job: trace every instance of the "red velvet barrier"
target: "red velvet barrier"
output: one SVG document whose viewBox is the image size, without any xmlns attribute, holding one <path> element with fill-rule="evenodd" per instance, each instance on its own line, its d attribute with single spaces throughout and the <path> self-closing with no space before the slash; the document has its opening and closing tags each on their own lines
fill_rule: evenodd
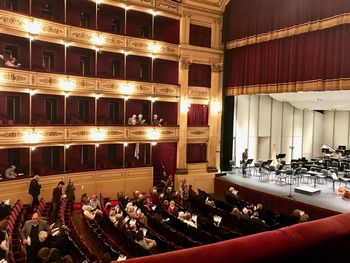
<svg viewBox="0 0 350 263">
<path fill-rule="evenodd" d="M 227 52 L 227 86 L 232 87 L 245 86 L 257 84 L 264 84 L 283 83 L 299 81 L 322 79 L 333 79 L 346 78 L 350 77 L 350 51 L 350 24 L 329 29 L 291 37 L 230 50 Z"/>
<path fill-rule="evenodd" d="M 346 0 L 261 0 L 247 0 L 243 1 L 239 0 L 231 0 L 225 10 L 227 19 L 225 34 L 228 42 L 233 40 L 268 32 L 308 22 L 309 21 L 315 21 L 336 15 L 350 12 L 350 1 Z"/>
<path fill-rule="evenodd" d="M 339 262 L 340 259 L 347 263 L 348 255 L 346 248 L 350 239 L 350 213 L 348 213 L 312 222 L 300 224 L 278 230 L 265 232 L 222 242 L 163 254 L 127 260 L 127 262 L 134 263 L 142 262 L 143 263 L 156 263 L 160 262 L 175 263 L 199 262 L 203 263 L 216 262 L 294 262 Z"/>
</svg>

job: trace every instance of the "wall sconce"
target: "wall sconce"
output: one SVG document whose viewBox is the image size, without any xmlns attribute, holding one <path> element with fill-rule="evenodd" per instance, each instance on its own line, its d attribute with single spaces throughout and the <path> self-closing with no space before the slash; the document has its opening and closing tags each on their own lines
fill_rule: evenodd
<svg viewBox="0 0 350 263">
<path fill-rule="evenodd" d="M 91 37 L 91 41 L 97 48 L 100 47 L 105 44 L 106 40 L 107 39 L 103 36 L 95 34 L 94 33 Z"/>
<path fill-rule="evenodd" d="M 191 105 L 188 99 L 182 99 L 180 103 L 181 112 L 185 113 L 185 112 L 187 113 L 188 112 Z"/>
<path fill-rule="evenodd" d="M 133 85 L 126 83 L 122 83 L 119 87 L 119 92 L 123 94 L 129 94 L 133 93 L 134 89 L 134 85 Z"/>
<path fill-rule="evenodd" d="M 95 0 L 96 4 L 101 4 L 102 2 L 102 0 Z"/>
<path fill-rule="evenodd" d="M 69 143 L 68 145 L 67 143 L 65 146 L 66 149 L 69 149 L 70 147 Z"/>
<path fill-rule="evenodd" d="M 91 139 L 94 141 L 102 141 L 104 140 L 106 136 L 106 132 L 101 130 L 98 127 L 97 130 L 93 130 L 91 133 Z"/>
<path fill-rule="evenodd" d="M 149 131 L 148 129 L 148 139 L 153 140 L 158 140 L 160 137 L 160 133 L 159 131 L 154 129 L 150 129 Z"/>
<path fill-rule="evenodd" d="M 152 142 L 151 144 L 152 146 L 156 146 L 157 144 L 157 142 Z"/>
<path fill-rule="evenodd" d="M 156 102 L 157 99 L 155 97 L 151 97 L 150 99 L 152 103 Z"/>
<path fill-rule="evenodd" d="M 99 148 L 99 144 L 95 144 L 95 147 L 98 148 Z"/>
<path fill-rule="evenodd" d="M 23 138 L 26 143 L 33 144 L 39 143 L 42 137 L 42 135 L 37 130 L 36 132 L 34 128 L 32 130 L 28 131 L 23 134 Z"/>
<path fill-rule="evenodd" d="M 127 141 L 126 143 L 125 141 L 123 144 L 124 147 L 127 147 L 128 145 Z"/>
<path fill-rule="evenodd" d="M 30 147 L 31 151 L 35 151 L 36 147 L 35 146 L 31 146 L 33 147 Z"/>
<path fill-rule="evenodd" d="M 158 11 L 152 10 L 149 12 L 153 15 L 151 16 L 156 16 L 160 13 Z"/>
<path fill-rule="evenodd" d="M 34 89 L 30 89 L 29 92 L 30 96 L 34 96 L 37 92 L 38 91 Z"/>
<path fill-rule="evenodd" d="M 153 54 L 156 54 L 160 52 L 161 50 L 161 46 L 159 44 L 153 43 L 148 46 L 149 51 Z"/>
<path fill-rule="evenodd" d="M 68 42 L 67 42 L 63 40 L 62 39 L 62 44 L 67 48 L 72 44 Z"/>
<path fill-rule="evenodd" d="M 61 89 L 71 91 L 75 88 L 76 85 L 74 80 L 64 79 L 60 79 L 58 84 Z"/>
<path fill-rule="evenodd" d="M 221 106 L 219 102 L 215 100 L 212 100 L 211 103 L 211 110 L 213 114 L 219 114 L 217 113 L 221 112 Z"/>
<path fill-rule="evenodd" d="M 124 100 L 127 101 L 128 101 L 129 97 L 128 96 L 124 96 Z"/>
<path fill-rule="evenodd" d="M 42 24 L 40 22 L 34 21 L 25 21 L 23 25 L 24 30 L 30 34 L 30 36 L 38 35 L 42 30 Z"/>
<path fill-rule="evenodd" d="M 99 100 L 99 99 L 101 96 L 101 94 L 94 94 L 95 99 L 98 100 Z"/>
</svg>

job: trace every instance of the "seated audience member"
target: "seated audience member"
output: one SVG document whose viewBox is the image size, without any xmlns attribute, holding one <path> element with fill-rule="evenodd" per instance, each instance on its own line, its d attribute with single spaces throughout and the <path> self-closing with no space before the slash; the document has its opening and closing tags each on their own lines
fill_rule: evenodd
<svg viewBox="0 0 350 263">
<path fill-rule="evenodd" d="M 164 122 L 163 118 L 158 119 L 158 115 L 156 114 L 154 114 L 153 117 L 152 121 L 152 125 L 161 126 L 163 125 L 163 120 Z"/>
<path fill-rule="evenodd" d="M 241 213 L 240 212 L 238 208 L 236 207 L 235 206 L 232 210 L 231 214 L 235 215 L 235 216 L 239 217 Z"/>
<path fill-rule="evenodd" d="M 175 199 L 174 198 L 174 194 L 172 190 L 172 187 L 167 187 L 165 194 L 165 198 L 169 200 Z"/>
<path fill-rule="evenodd" d="M 89 204 L 92 208 L 94 210 L 98 209 L 101 210 L 101 205 L 99 200 L 98 200 L 96 195 L 92 195 L 92 197 L 89 202 Z"/>
<path fill-rule="evenodd" d="M 234 187 L 230 186 L 232 187 L 229 187 L 228 191 L 225 192 L 225 196 L 226 202 L 230 203 L 231 204 L 236 204 L 238 200 L 238 191 L 234 189 Z"/>
<path fill-rule="evenodd" d="M 89 220 L 94 220 L 98 216 L 103 216 L 103 212 L 101 210 L 97 209 L 93 209 L 93 207 L 89 205 L 86 205 L 82 208 L 84 216 Z"/>
<path fill-rule="evenodd" d="M 205 201 L 205 204 L 210 206 L 214 208 L 216 208 L 215 203 L 214 201 L 209 198 L 208 197 Z"/>
<path fill-rule="evenodd" d="M 131 125 L 136 125 L 137 123 L 137 117 L 134 113 L 132 116 L 132 118 L 131 116 L 128 120 L 128 124 Z"/>
<path fill-rule="evenodd" d="M 182 211 L 181 210 L 178 214 L 178 219 L 180 219 L 182 221 L 186 220 L 185 219 L 185 213 Z"/>
<path fill-rule="evenodd" d="M 146 124 L 146 120 L 144 118 L 143 120 L 143 115 L 141 114 L 139 114 L 137 118 L 136 125 L 145 125 Z"/>
<path fill-rule="evenodd" d="M 7 220 L 5 219 L 0 222 L 0 260 L 6 260 L 7 258 L 10 246 L 10 240 L 8 236 L 6 231 L 7 227 Z"/>
<path fill-rule="evenodd" d="M 90 200 L 87 194 L 85 193 L 84 193 L 81 198 L 81 203 L 82 207 L 86 205 L 89 205 L 90 201 Z"/>
<path fill-rule="evenodd" d="M 192 227 L 197 228 L 197 224 L 192 218 L 192 216 L 190 212 L 185 212 L 184 217 L 184 218 L 183 222 Z"/>
<path fill-rule="evenodd" d="M 10 166 L 10 167 L 5 170 L 5 178 L 10 179 L 15 179 L 17 177 L 17 173 L 15 171 L 16 167 L 13 165 Z"/>
<path fill-rule="evenodd" d="M 156 244 L 155 240 L 149 239 L 144 237 L 143 231 L 141 230 L 139 230 L 136 234 L 136 235 L 135 239 L 137 243 L 147 250 L 149 250 L 155 247 L 156 247 L 157 244 Z"/>
<path fill-rule="evenodd" d="M 110 254 L 108 253 L 104 253 L 102 257 L 102 263 L 111 263 L 112 262 L 112 258 Z"/>
<path fill-rule="evenodd" d="M 176 209 L 175 201 L 171 200 L 173 201 L 170 201 L 167 211 L 171 214 L 173 214 L 173 211 L 175 207 Z"/>
<path fill-rule="evenodd" d="M 10 67 L 20 67 L 21 65 L 19 62 L 18 64 L 16 58 L 12 57 L 7 61 L 5 62 L 5 66 Z"/>
<path fill-rule="evenodd" d="M 0 67 L 4 67 L 6 62 L 5 61 L 4 57 L 1 53 L 0 56 Z"/>
<path fill-rule="evenodd" d="M 128 210 L 128 214 L 130 217 L 131 218 L 138 220 L 139 222 L 146 226 L 148 226 L 148 221 L 146 216 L 141 212 L 137 212 L 134 206 L 130 206 Z"/>
<path fill-rule="evenodd" d="M 291 224 L 293 224 L 309 221 L 309 217 L 304 211 L 297 209 L 295 209 L 290 216 Z"/>
</svg>

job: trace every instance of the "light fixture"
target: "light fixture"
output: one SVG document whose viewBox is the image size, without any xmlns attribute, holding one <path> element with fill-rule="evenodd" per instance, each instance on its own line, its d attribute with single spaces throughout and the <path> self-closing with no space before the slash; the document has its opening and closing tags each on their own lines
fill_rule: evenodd
<svg viewBox="0 0 350 263">
<path fill-rule="evenodd" d="M 160 138 L 160 134 L 159 130 L 153 129 L 149 129 L 148 132 L 148 139 L 153 140 L 158 140 Z"/>
<path fill-rule="evenodd" d="M 34 89 L 30 89 L 29 94 L 30 92 L 30 96 L 34 96 L 37 92 L 38 91 Z"/>
<path fill-rule="evenodd" d="M 25 21 L 23 25 L 25 31 L 29 33 L 31 35 L 38 35 L 42 30 L 42 24 L 40 22 L 34 21 Z"/>
<path fill-rule="evenodd" d="M 69 92 L 64 92 L 64 97 L 67 98 L 71 95 L 70 94 Z"/>
<path fill-rule="evenodd" d="M 128 51 L 124 51 L 124 55 L 127 56 L 129 55 L 129 52 Z"/>
<path fill-rule="evenodd" d="M 69 47 L 71 43 L 69 42 L 65 42 L 67 41 L 62 40 L 62 44 L 67 48 Z"/>
<path fill-rule="evenodd" d="M 124 100 L 127 101 L 128 101 L 129 96 L 128 98 L 128 96 L 124 96 Z"/>
<path fill-rule="evenodd" d="M 131 7 L 126 4 L 124 4 L 123 7 L 126 11 L 130 9 L 130 8 Z"/>
<path fill-rule="evenodd" d="M 216 114 L 220 112 L 221 111 L 221 107 L 219 102 L 215 100 L 212 100 L 211 103 L 211 110 L 213 114 Z"/>
<path fill-rule="evenodd" d="M 64 90 L 72 91 L 75 87 L 75 81 L 73 80 L 69 80 L 68 78 L 66 79 L 60 79 L 59 82 L 59 87 Z"/>
<path fill-rule="evenodd" d="M 32 130 L 28 131 L 23 134 L 23 138 L 26 143 L 35 144 L 39 142 L 40 142 L 40 141 L 42 137 L 42 135 L 37 130 L 36 132 L 34 128 Z"/>
<path fill-rule="evenodd" d="M 35 151 L 36 147 L 34 146 L 30 147 L 31 149 L 31 151 Z"/>
<path fill-rule="evenodd" d="M 151 144 L 152 146 L 156 146 L 157 144 L 157 142 L 152 142 Z"/>
<path fill-rule="evenodd" d="M 134 89 L 134 85 L 126 83 L 122 83 L 119 87 L 119 89 L 120 93 L 125 94 L 129 94 L 133 93 Z"/>
<path fill-rule="evenodd" d="M 103 141 L 106 135 L 106 132 L 98 128 L 94 130 L 91 133 L 91 139 L 94 141 Z"/>
<path fill-rule="evenodd" d="M 161 50 L 161 46 L 159 44 L 155 43 L 151 43 L 148 47 L 149 51 L 153 54 L 159 53 Z"/>
<path fill-rule="evenodd" d="M 158 11 L 152 10 L 150 12 L 153 16 L 157 16 L 158 15 Z"/>
<path fill-rule="evenodd" d="M 105 44 L 106 40 L 107 39 L 103 36 L 95 34 L 94 33 L 91 37 L 91 40 L 94 45 L 98 47 L 99 47 Z"/>
<path fill-rule="evenodd" d="M 127 141 L 126 143 L 125 141 L 123 144 L 124 147 L 127 147 L 128 145 Z"/>
<path fill-rule="evenodd" d="M 155 97 L 151 97 L 150 99 L 153 104 L 156 100 L 156 98 Z"/>
<path fill-rule="evenodd" d="M 66 144 L 65 147 L 67 149 L 71 148 L 70 147 L 70 144 Z"/>
<path fill-rule="evenodd" d="M 99 99 L 101 96 L 101 94 L 94 94 L 95 99 L 98 100 L 99 100 Z"/>
<path fill-rule="evenodd" d="M 95 0 L 96 4 L 101 4 L 102 2 L 102 0 Z"/>
<path fill-rule="evenodd" d="M 180 103 L 180 106 L 181 112 L 188 112 L 191 105 L 188 99 L 182 99 Z"/>
<path fill-rule="evenodd" d="M 98 148 L 99 148 L 99 144 L 95 144 L 95 147 Z"/>
</svg>

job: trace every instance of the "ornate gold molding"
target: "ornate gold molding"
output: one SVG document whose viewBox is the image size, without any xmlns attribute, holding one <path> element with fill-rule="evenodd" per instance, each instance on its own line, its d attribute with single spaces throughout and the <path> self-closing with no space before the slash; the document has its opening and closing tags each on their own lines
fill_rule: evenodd
<svg viewBox="0 0 350 263">
<path fill-rule="evenodd" d="M 188 91 L 188 97 L 191 98 L 205 99 L 209 99 L 210 97 L 210 88 L 200 87 L 189 86 Z"/>
<path fill-rule="evenodd" d="M 223 70 L 223 62 L 221 62 L 211 61 L 211 68 L 212 72 L 222 72 Z"/>
<path fill-rule="evenodd" d="M 192 59 L 185 57 L 181 57 L 180 60 L 180 68 L 183 69 L 187 69 L 187 71 L 192 63 Z"/>
<path fill-rule="evenodd" d="M 187 142 L 190 143 L 207 143 L 209 139 L 209 127 L 205 126 L 203 127 L 188 127 L 187 132 Z"/>
<path fill-rule="evenodd" d="M 228 42 L 226 48 L 228 49 L 232 49 L 254 44 L 270 41 L 274 40 L 293 36 L 309 32 L 317 31 L 342 25 L 350 24 L 350 13 L 342 14 L 326 18 L 321 20 L 313 21 L 297 25 L 292 26 L 285 28 L 260 34 L 239 39 Z"/>
<path fill-rule="evenodd" d="M 72 92 L 78 91 L 81 92 L 89 93 L 98 91 L 102 93 L 113 93 L 116 95 L 125 95 L 122 91 L 119 91 L 120 87 L 126 84 L 133 86 L 133 92 L 127 95 L 149 95 L 158 96 L 177 97 L 179 93 L 179 86 L 177 85 L 152 83 L 109 79 L 95 78 L 75 76 L 29 71 L 7 68 L 0 68 L 0 74 L 2 79 L 0 82 L 0 86 L 7 87 L 9 86 L 29 90 L 27 88 L 48 90 L 58 92 L 63 91 L 60 85 L 60 81 L 69 79 L 75 83 L 75 87 Z"/>
<path fill-rule="evenodd" d="M 158 41 L 141 39 L 120 35 L 107 33 L 61 24 L 18 14 L 2 10 L 0 10 L 0 26 L 26 33 L 23 24 L 32 19 L 42 25 L 42 32 L 37 37 L 39 40 L 41 36 L 45 36 L 45 41 L 62 44 L 63 40 L 73 46 L 82 46 L 86 47 L 86 44 L 94 46 L 92 39 L 95 34 L 105 39 L 105 43 L 98 48 L 102 49 L 105 48 L 109 50 L 114 50 L 119 53 L 121 48 L 123 49 L 128 48 L 144 54 L 149 54 L 151 57 L 151 52 L 148 47 L 156 43 L 160 48 L 159 55 L 165 55 L 178 58 L 179 45 Z M 18 35 L 13 31 L 9 30 L 5 33 L 12 35 Z"/>
<path fill-rule="evenodd" d="M 59 126 L 37 126 L 33 127 L 25 126 L 0 126 L 0 146 L 35 146 L 55 144 L 87 143 L 89 144 L 94 143 L 114 143 L 118 142 L 120 143 L 128 141 L 147 142 L 153 141 L 149 137 L 150 130 L 156 131 L 159 137 L 156 141 L 169 141 L 173 142 L 178 140 L 178 126 L 164 126 L 160 127 L 148 126 L 98 126 L 98 128 L 95 126 Z M 25 134 L 29 133 L 34 132 L 40 136 L 40 141 L 37 143 L 30 143 L 25 140 Z M 92 133 L 97 130 L 97 129 L 105 135 L 103 141 L 95 141 L 92 136 Z"/>
<path fill-rule="evenodd" d="M 350 90 L 350 79 L 348 78 L 346 79 L 342 79 L 314 80 L 304 81 L 285 83 L 269 84 L 255 85 L 246 86 L 228 87 L 226 93 L 229 96 L 243 95 L 250 94 L 263 94 L 272 93 L 295 92 L 320 91 Z"/>
</svg>

